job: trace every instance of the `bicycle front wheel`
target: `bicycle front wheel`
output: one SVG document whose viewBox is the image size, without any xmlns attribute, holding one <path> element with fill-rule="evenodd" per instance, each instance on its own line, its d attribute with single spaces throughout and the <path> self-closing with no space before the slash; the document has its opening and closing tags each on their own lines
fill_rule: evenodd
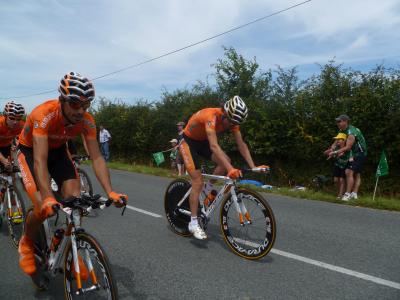
<svg viewBox="0 0 400 300">
<path fill-rule="evenodd" d="M 108 259 L 96 239 L 87 233 L 83 232 L 76 235 L 77 249 L 80 270 L 79 275 L 82 287 L 80 290 L 78 287 L 78 275 L 74 268 L 72 245 L 70 242 L 65 252 L 64 273 L 64 283 L 66 299 L 94 299 L 98 300 L 103 299 L 118 299 L 118 292 L 117 288 Z"/>
<path fill-rule="evenodd" d="M 254 260 L 259 259 L 267 255 L 272 248 L 276 237 L 276 227 L 275 218 L 272 209 L 261 195 L 253 191 L 245 189 L 238 189 L 236 192 L 238 198 L 238 202 L 242 213 L 240 217 L 232 197 L 227 197 L 221 205 L 220 220 L 222 233 L 225 241 L 235 254 L 247 259 Z"/>
<path fill-rule="evenodd" d="M 77 168 L 77 170 L 79 174 L 81 187 L 81 191 L 84 193 L 88 193 L 91 196 L 93 196 L 93 189 L 92 184 L 90 178 L 87 173 L 83 169 L 79 168 Z"/>
<path fill-rule="evenodd" d="M 9 189 L 9 193 L 11 202 L 11 207 L 8 206 L 9 201 L 6 196 L 4 203 L 7 204 L 7 222 L 10 237 L 14 246 L 18 248 L 19 242 L 24 232 L 25 221 L 25 217 L 26 213 L 23 199 L 20 193 L 17 189 Z"/>
</svg>

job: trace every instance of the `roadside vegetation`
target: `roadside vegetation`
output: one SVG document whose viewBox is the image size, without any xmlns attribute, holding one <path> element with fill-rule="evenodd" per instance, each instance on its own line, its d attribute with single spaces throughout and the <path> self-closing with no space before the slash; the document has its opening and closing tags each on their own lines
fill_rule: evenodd
<svg viewBox="0 0 400 300">
<path fill-rule="evenodd" d="M 352 200 L 348 202 L 344 202 L 336 199 L 332 185 L 327 191 L 316 191 L 311 188 L 307 188 L 304 190 L 298 190 L 292 187 L 274 187 L 271 189 L 264 189 L 250 185 L 246 185 L 246 187 L 253 189 L 259 192 L 269 193 L 297 198 L 337 203 L 354 206 L 367 207 L 386 210 L 400 211 L 400 198 L 395 198 L 378 196 L 372 201 L 372 194 L 361 194 L 358 200 Z M 127 171 L 165 177 L 176 178 L 179 176 L 171 175 L 171 170 L 157 167 L 138 164 L 131 164 L 120 162 L 111 162 L 107 165 L 113 169 L 123 170 Z"/>
<path fill-rule="evenodd" d="M 206 107 L 217 107 L 230 97 L 237 94 L 244 99 L 249 108 L 249 118 L 240 128 L 257 164 L 269 164 L 273 170 L 271 181 L 278 186 L 312 186 L 312 179 L 317 175 L 331 176 L 333 162 L 324 157 L 323 152 L 331 143 L 338 130 L 334 120 L 339 115 L 345 113 L 350 116 L 352 124 L 361 129 L 366 139 L 368 147 L 368 155 L 362 177 L 361 192 L 372 193 L 375 185 L 375 174 L 381 152 L 385 150 L 389 166 L 389 176 L 380 177 L 379 192 L 389 198 L 400 197 L 400 130 L 400 68 L 388 69 L 383 66 L 377 66 L 369 71 L 357 71 L 332 61 L 320 66 L 319 71 L 307 78 L 299 78 L 296 68 L 284 69 L 278 66 L 270 70 L 268 66 L 260 66 L 255 58 L 246 59 L 233 48 L 226 48 L 224 56 L 213 64 L 215 84 L 199 81 L 192 85 L 173 91 L 164 91 L 160 99 L 155 100 L 141 99 L 132 104 L 120 99 L 98 98 L 91 111 L 98 125 L 104 125 L 112 135 L 112 141 L 110 146 L 112 159 L 127 162 L 132 165 L 137 163 L 150 166 L 153 153 L 170 148 L 169 141 L 177 136 L 176 125 L 177 121 L 186 121 L 195 112 Z M 222 147 L 232 159 L 235 166 L 240 167 L 245 164 L 239 156 L 234 141 L 227 135 L 223 135 L 220 140 Z"/>
</svg>

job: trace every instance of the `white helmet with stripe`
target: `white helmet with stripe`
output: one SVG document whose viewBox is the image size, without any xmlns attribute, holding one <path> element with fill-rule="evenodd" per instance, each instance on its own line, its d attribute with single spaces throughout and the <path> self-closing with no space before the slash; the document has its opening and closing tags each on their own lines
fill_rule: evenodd
<svg viewBox="0 0 400 300">
<path fill-rule="evenodd" d="M 25 113 L 25 111 L 24 107 L 20 104 L 13 101 L 10 101 L 5 105 L 4 112 L 5 115 L 11 117 L 9 116 L 16 118 L 22 118 Z"/>
<path fill-rule="evenodd" d="M 248 114 L 248 110 L 246 105 L 242 99 L 238 96 L 236 95 L 225 103 L 224 105 L 224 109 L 230 122 L 238 125 L 242 123 L 246 120 Z"/>
</svg>

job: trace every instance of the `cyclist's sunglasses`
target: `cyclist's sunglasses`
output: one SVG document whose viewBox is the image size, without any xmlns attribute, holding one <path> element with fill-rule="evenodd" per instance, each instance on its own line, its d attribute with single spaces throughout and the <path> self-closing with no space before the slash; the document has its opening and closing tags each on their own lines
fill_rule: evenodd
<svg viewBox="0 0 400 300">
<path fill-rule="evenodd" d="M 19 117 L 8 116 L 8 119 L 12 121 L 19 121 L 22 119 Z"/>
<path fill-rule="evenodd" d="M 90 107 L 91 103 L 92 102 L 88 101 L 86 102 L 68 102 L 70 107 L 75 110 L 77 110 L 81 108 L 84 110 L 86 110 Z"/>
</svg>

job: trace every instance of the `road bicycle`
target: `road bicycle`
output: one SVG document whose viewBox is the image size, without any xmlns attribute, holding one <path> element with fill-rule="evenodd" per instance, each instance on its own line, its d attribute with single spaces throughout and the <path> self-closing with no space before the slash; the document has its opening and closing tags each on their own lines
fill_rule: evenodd
<svg viewBox="0 0 400 300">
<path fill-rule="evenodd" d="M 89 159 L 89 157 L 87 156 L 81 156 L 77 155 L 72 157 L 72 159 L 78 173 L 80 181 L 81 191 L 83 193 L 87 193 L 92 196 L 93 196 L 94 192 L 93 191 L 93 186 L 89 176 L 86 171 L 81 168 L 80 166 L 81 162 Z M 58 192 L 58 187 L 54 179 L 51 179 L 51 185 L 53 192 Z"/>
<path fill-rule="evenodd" d="M 19 241 L 24 231 L 25 207 L 23 199 L 19 190 L 22 186 L 21 179 L 19 173 L 19 168 L 12 163 L 10 170 L 0 166 L 0 184 L 1 188 L 0 195 L 0 226 L 5 222 L 7 225 L 10 237 L 14 246 L 18 248 Z M 18 182 L 21 184 L 18 189 Z"/>
<path fill-rule="evenodd" d="M 89 160 L 89 156 L 78 156 L 78 155 L 72 157 L 76 168 L 78 172 L 80 180 L 81 186 L 81 190 L 83 193 L 87 193 L 92 196 L 93 196 L 93 186 L 89 176 L 85 170 L 80 167 L 81 162 L 84 161 Z"/>
<path fill-rule="evenodd" d="M 213 201 L 207 206 L 200 200 L 198 214 L 199 224 L 205 231 L 210 220 L 211 215 L 217 206 L 221 204 L 219 220 L 222 234 L 226 243 L 234 253 L 244 258 L 252 260 L 260 259 L 269 253 L 273 246 L 276 236 L 276 224 L 274 215 L 272 209 L 262 195 L 256 192 L 246 188 L 237 186 L 237 182 L 229 177 L 202 173 L 204 179 L 218 180 L 223 183 Z M 189 205 L 189 197 L 191 190 L 191 185 L 189 181 L 179 178 L 171 182 L 167 188 L 164 199 L 164 206 L 166 217 L 170 225 L 174 232 L 182 236 L 192 236 L 187 227 L 191 217 Z M 241 171 L 245 172 L 266 172 L 270 169 L 262 168 L 248 169 Z"/>
<path fill-rule="evenodd" d="M 64 277 L 64 290 L 66 299 L 118 299 L 118 292 L 117 287 L 108 258 L 97 240 L 84 229 L 81 222 L 83 212 L 99 208 L 102 209 L 109 206 L 113 200 L 103 198 L 98 195 L 92 196 L 84 192 L 80 198 L 73 197 L 59 201 L 62 206 L 60 209 L 58 205 L 53 207 L 57 212 L 56 216 L 45 220 L 40 229 L 34 244 L 35 248 L 35 257 L 37 270 L 31 278 L 34 283 L 39 290 L 44 290 L 48 288 L 51 278 L 55 277 L 58 273 L 63 273 Z M 66 216 L 66 222 L 58 227 L 58 221 L 60 212 Z M 34 212 L 30 208 L 28 214 Z M 127 201 L 123 200 L 125 206 Z"/>
</svg>

